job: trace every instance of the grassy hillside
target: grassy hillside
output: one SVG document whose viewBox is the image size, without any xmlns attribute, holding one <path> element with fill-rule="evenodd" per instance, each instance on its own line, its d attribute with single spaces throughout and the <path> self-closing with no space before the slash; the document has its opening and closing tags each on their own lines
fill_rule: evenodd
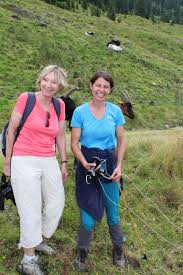
<svg viewBox="0 0 183 275">
<path fill-rule="evenodd" d="M 182 132 L 179 128 L 174 130 L 158 131 L 131 131 L 127 133 L 127 149 L 124 162 L 124 172 L 125 186 L 123 195 L 120 200 L 120 217 L 124 232 L 127 238 L 125 246 L 126 253 L 131 261 L 134 259 L 140 263 L 140 269 L 135 269 L 129 264 L 127 268 L 122 272 L 117 268 L 112 265 L 111 254 L 112 247 L 109 236 L 108 229 L 105 219 L 103 219 L 102 223 L 97 225 L 88 259 L 89 274 L 97 275 L 121 275 L 119 274 L 128 275 L 146 274 L 161 275 L 178 275 L 182 274 L 183 261 L 183 237 L 182 233 L 183 227 L 183 191 L 182 187 L 183 169 L 183 141 Z M 75 239 L 78 228 L 79 220 L 79 212 L 75 200 L 73 163 L 73 159 L 68 145 L 69 165 L 70 178 L 65 185 L 66 201 L 64 212 L 58 229 L 50 241 L 53 247 L 57 249 L 58 253 L 55 257 L 49 257 L 41 256 L 41 260 L 49 275 L 58 275 L 63 274 L 74 275 L 76 274 L 73 263 L 75 256 Z M 16 275 L 15 268 L 17 262 L 21 259 L 22 251 L 18 250 L 17 246 L 19 238 L 19 221 L 16 209 L 9 201 L 6 204 L 6 210 L 0 213 L 0 275 Z M 147 254 L 148 261 L 142 259 L 144 254 Z M 127 206 L 130 210 L 131 216 L 126 208 Z M 0 159 L 0 167 L 2 164 L 2 159 Z"/>
<path fill-rule="evenodd" d="M 44 65 L 56 63 L 62 66 L 68 71 L 70 85 L 80 85 L 81 89 L 74 97 L 79 104 L 89 99 L 88 84 L 89 79 L 96 70 L 106 70 L 113 74 L 116 85 L 110 100 L 117 104 L 121 98 L 121 91 L 127 89 L 135 106 L 136 119 L 127 123 L 127 128 L 164 128 L 167 123 L 171 127 L 182 125 L 183 105 L 182 93 L 183 85 L 183 57 L 182 53 L 183 47 L 183 27 L 179 25 L 174 25 L 159 23 L 154 24 L 150 21 L 134 16 L 121 17 L 121 23 L 114 22 L 104 17 L 99 18 L 89 16 L 80 12 L 75 13 L 57 8 L 37 0 L 14 0 L 0 0 L 0 61 L 0 128 L 9 115 L 17 95 L 22 91 L 34 88 L 34 84 L 38 73 Z M 125 50 L 121 53 L 111 52 L 105 45 L 112 38 L 119 38 Z M 92 31 L 96 34 L 91 37 L 84 35 L 85 31 Z"/>
<path fill-rule="evenodd" d="M 111 21 L 104 17 L 98 18 L 89 16 L 81 12 L 75 13 L 60 9 L 37 0 L 0 0 L 0 129 L 9 116 L 16 98 L 21 91 L 29 90 L 33 88 L 38 73 L 43 66 L 56 62 L 68 71 L 70 84 L 80 86 L 81 90 L 73 96 L 78 104 L 88 100 L 90 96 L 88 89 L 88 80 L 96 70 L 108 70 L 114 77 L 116 85 L 110 99 L 117 104 L 121 97 L 121 91 L 127 88 L 134 104 L 136 116 L 134 121 L 127 120 L 127 129 L 151 128 L 156 130 L 152 131 L 137 130 L 127 132 L 127 150 L 125 154 L 124 167 L 125 190 L 120 202 L 120 216 L 126 238 L 126 252 L 130 259 L 134 258 L 140 262 L 142 268 L 134 269 L 130 264 L 123 273 L 111 265 L 111 244 L 105 219 L 97 226 L 89 256 L 89 274 L 111 274 L 121 275 L 146 274 L 165 275 L 182 274 L 183 260 L 182 234 L 183 224 L 183 191 L 182 187 L 183 169 L 183 141 L 181 128 L 169 129 L 162 131 L 157 130 L 166 127 L 183 126 L 183 101 L 182 97 L 183 81 L 182 53 L 183 47 L 183 26 L 158 23 L 154 24 L 150 21 L 134 16 L 121 17 L 121 23 Z M 66 204 L 63 216 L 57 232 L 50 241 L 53 247 L 57 248 L 58 254 L 52 258 L 41 256 L 44 267 L 50 275 L 71 274 L 76 274 L 73 264 L 75 256 L 75 238 L 78 227 L 79 215 L 74 196 L 74 181 L 73 158 L 68 145 L 69 167 L 70 176 L 65 186 L 66 196 Z M 23 252 L 17 249 L 19 234 L 19 220 L 16 208 L 8 200 L 5 212 L 0 212 L 0 275 L 16 275 L 15 267 Z M 106 45 L 109 40 L 116 37 L 121 40 L 125 52 L 117 53 L 107 50 Z M 92 31 L 96 34 L 92 38 L 84 35 L 85 31 Z M 3 159 L 0 155 L 0 170 L 2 171 Z M 144 253 L 148 256 L 148 261 L 141 259 Z M 131 212 L 131 220 L 127 205 Z"/>
</svg>

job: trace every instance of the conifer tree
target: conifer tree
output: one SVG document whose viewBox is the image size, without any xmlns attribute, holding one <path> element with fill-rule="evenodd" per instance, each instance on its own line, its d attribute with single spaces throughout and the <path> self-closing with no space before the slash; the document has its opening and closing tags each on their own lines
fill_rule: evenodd
<svg viewBox="0 0 183 275">
<path fill-rule="evenodd" d="M 146 0 L 139 0 L 136 2 L 135 13 L 135 14 L 140 16 L 145 17 L 146 12 L 145 11 L 145 4 Z"/>
<path fill-rule="evenodd" d="M 82 8 L 85 10 L 87 10 L 88 6 L 88 4 L 87 0 L 83 0 L 82 3 Z"/>
<path fill-rule="evenodd" d="M 93 5 L 92 4 L 90 9 L 91 13 L 92 16 L 100 17 L 101 13 L 100 9 L 97 7 Z"/>
<path fill-rule="evenodd" d="M 107 13 L 107 17 L 112 20 L 115 21 L 116 19 L 116 15 L 115 10 L 113 6 L 110 6 Z"/>
<path fill-rule="evenodd" d="M 90 4 L 91 6 L 90 10 L 92 15 L 99 16 L 101 15 L 101 10 L 107 11 L 107 16 L 112 20 L 116 21 L 116 13 L 127 14 L 129 13 L 138 15 L 154 21 L 158 19 L 158 16 L 162 21 L 169 22 L 183 24 L 183 0 L 41 0 L 53 5 L 55 5 L 61 8 L 64 8 L 72 10 L 78 9 L 80 5 L 84 9 L 82 10 L 87 10 Z"/>
</svg>

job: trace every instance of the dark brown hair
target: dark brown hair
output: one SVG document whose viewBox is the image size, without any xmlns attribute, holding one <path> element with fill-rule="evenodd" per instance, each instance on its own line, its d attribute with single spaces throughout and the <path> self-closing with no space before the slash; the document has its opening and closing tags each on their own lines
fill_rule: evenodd
<svg viewBox="0 0 183 275">
<path fill-rule="evenodd" d="M 93 85 L 95 81 L 99 78 L 103 78 L 104 79 L 110 83 L 110 88 L 112 89 L 114 85 L 114 82 L 112 77 L 109 73 L 102 71 L 97 71 L 90 80 L 90 83 Z"/>
</svg>

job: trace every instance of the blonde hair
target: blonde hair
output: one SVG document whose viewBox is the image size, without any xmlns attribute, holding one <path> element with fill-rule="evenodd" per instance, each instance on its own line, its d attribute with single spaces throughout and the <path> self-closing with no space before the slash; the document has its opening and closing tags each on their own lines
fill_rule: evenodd
<svg viewBox="0 0 183 275">
<path fill-rule="evenodd" d="M 61 90 L 68 86 L 67 80 L 65 79 L 67 79 L 67 75 L 66 71 L 62 68 L 56 65 L 49 65 L 45 67 L 44 67 L 42 71 L 40 73 L 36 82 L 37 89 L 39 90 L 40 88 L 40 83 L 43 78 L 48 74 L 52 72 L 54 72 L 55 75 L 58 83 L 59 85 L 59 90 Z"/>
</svg>

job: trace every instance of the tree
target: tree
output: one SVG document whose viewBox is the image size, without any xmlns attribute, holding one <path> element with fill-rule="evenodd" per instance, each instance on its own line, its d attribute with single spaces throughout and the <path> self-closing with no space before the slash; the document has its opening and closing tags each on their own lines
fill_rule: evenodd
<svg viewBox="0 0 183 275">
<path fill-rule="evenodd" d="M 181 6 L 180 9 L 179 14 L 180 18 L 180 22 L 179 20 L 180 24 L 183 24 L 183 6 Z"/>
<path fill-rule="evenodd" d="M 146 13 L 145 6 L 145 2 L 147 1 L 143 0 L 137 0 L 135 10 L 135 14 L 141 16 L 141 17 L 145 17 Z"/>
<path fill-rule="evenodd" d="M 135 7 L 135 0 L 129 0 L 129 4 L 128 8 L 129 6 L 129 11 L 130 13 L 134 13 Z"/>
<path fill-rule="evenodd" d="M 68 0 L 67 4 L 68 2 L 68 9 L 71 10 L 75 11 L 75 5 L 74 0 Z"/>
<path fill-rule="evenodd" d="M 82 5 L 81 5 L 84 10 L 87 10 L 88 6 L 88 4 L 87 0 L 83 0 L 82 3 Z"/>
<path fill-rule="evenodd" d="M 114 21 L 116 20 L 116 15 L 114 7 L 112 7 L 108 9 L 107 16 L 108 18 Z"/>
<path fill-rule="evenodd" d="M 91 13 L 92 16 L 100 17 L 101 13 L 100 9 L 97 7 L 93 5 L 92 4 L 90 9 Z"/>
<path fill-rule="evenodd" d="M 129 10 L 129 0 L 123 0 L 122 3 L 123 1 L 122 13 L 127 14 L 128 14 Z"/>
<path fill-rule="evenodd" d="M 151 0 L 147 0 L 145 4 L 145 18 L 149 19 L 151 14 L 151 3 L 152 1 Z"/>
<path fill-rule="evenodd" d="M 116 21 L 116 13 L 129 14 L 135 14 L 145 18 L 150 19 L 154 22 L 156 21 L 158 17 L 163 21 L 168 22 L 174 23 L 183 24 L 183 0 L 42 0 L 50 4 L 58 6 L 58 7 L 73 10 L 78 10 L 80 5 L 84 9 L 82 10 L 87 10 L 90 4 L 91 15 L 98 16 L 98 18 L 101 14 L 101 10 L 107 11 L 107 16 L 112 20 Z"/>
</svg>

